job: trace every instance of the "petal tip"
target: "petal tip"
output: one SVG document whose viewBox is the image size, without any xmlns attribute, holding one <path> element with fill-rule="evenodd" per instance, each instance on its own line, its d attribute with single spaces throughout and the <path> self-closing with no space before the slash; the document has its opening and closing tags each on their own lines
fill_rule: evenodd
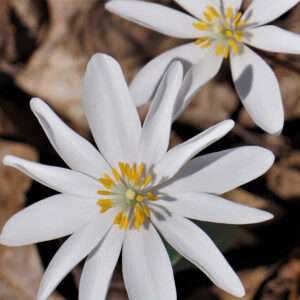
<svg viewBox="0 0 300 300">
<path fill-rule="evenodd" d="M 2 161 L 5 166 L 12 166 L 13 164 L 13 162 L 15 158 L 15 156 L 8 154 L 9 155 L 5 155 Z"/>
</svg>

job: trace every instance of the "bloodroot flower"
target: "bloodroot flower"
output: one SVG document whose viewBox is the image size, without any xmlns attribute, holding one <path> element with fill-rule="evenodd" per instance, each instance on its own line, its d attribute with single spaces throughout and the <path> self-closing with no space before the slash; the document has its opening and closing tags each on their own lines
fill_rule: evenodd
<svg viewBox="0 0 300 300">
<path fill-rule="evenodd" d="M 53 146 L 70 169 L 44 165 L 9 155 L 4 158 L 4 164 L 17 168 L 41 183 L 60 193 L 29 206 L 10 218 L 3 228 L 0 238 L 2 244 L 10 246 L 28 245 L 72 234 L 59 249 L 46 270 L 39 289 L 38 300 L 45 300 L 69 271 L 87 256 L 80 282 L 79 298 L 83 300 L 105 299 L 113 271 L 122 248 L 123 275 L 129 298 L 137 300 L 176 300 L 176 291 L 171 263 L 164 245 L 157 231 L 181 254 L 202 270 L 217 286 L 236 296 L 244 296 L 244 289 L 239 279 L 215 245 L 205 233 L 188 218 L 221 223 L 240 224 L 261 222 L 273 218 L 270 213 L 226 200 L 214 194 L 222 194 L 261 175 L 272 165 L 274 157 L 270 151 L 259 147 L 243 147 L 231 149 L 190 159 L 203 149 L 225 135 L 235 125 L 231 119 L 220 123 L 167 152 L 175 100 L 182 81 L 183 67 L 178 61 L 172 64 L 162 80 L 147 116 L 142 126 L 136 109 L 118 63 L 110 57 L 102 54 L 95 54 L 89 63 L 84 80 L 83 94 L 86 113 L 99 152 L 88 142 L 64 124 L 42 100 L 35 98 L 31 100 L 31 107 Z"/>
<path fill-rule="evenodd" d="M 130 85 L 131 94 L 137 106 L 141 105 L 148 101 L 152 96 L 162 75 L 172 60 L 180 59 L 187 64 L 187 70 L 181 90 L 178 96 L 178 105 L 175 110 L 175 117 L 179 116 L 193 98 L 200 88 L 218 72 L 224 59 L 230 56 L 230 63 L 233 80 L 238 94 L 244 106 L 258 126 L 272 134 L 280 134 L 283 126 L 284 116 L 282 101 L 278 82 L 271 68 L 251 49 L 246 44 L 263 50 L 283 53 L 300 54 L 300 35 L 285 30 L 273 25 L 265 25 L 283 14 L 299 2 L 299 0 L 253 0 L 243 15 L 240 11 L 242 0 L 174 0 L 193 16 L 159 4 L 141 1 L 127 1 L 115 0 L 107 3 L 106 8 L 110 11 L 141 25 L 172 37 L 187 39 L 194 39 L 194 42 L 183 45 L 170 50 L 156 57 L 141 69 Z"/>
</svg>

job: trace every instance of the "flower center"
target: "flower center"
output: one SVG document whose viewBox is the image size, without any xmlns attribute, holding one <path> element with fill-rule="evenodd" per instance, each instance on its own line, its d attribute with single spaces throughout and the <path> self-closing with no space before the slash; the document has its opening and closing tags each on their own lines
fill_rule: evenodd
<svg viewBox="0 0 300 300">
<path fill-rule="evenodd" d="M 106 189 L 97 191 L 98 194 L 105 197 L 98 200 L 97 203 L 101 208 L 100 213 L 104 213 L 109 209 L 113 207 L 118 207 L 120 210 L 114 219 L 113 224 L 119 225 L 119 229 L 126 229 L 131 226 L 138 230 L 140 226 L 144 223 L 146 219 L 151 217 L 151 213 L 148 205 L 153 201 L 158 201 L 157 197 L 151 193 L 151 185 L 152 175 L 146 175 L 144 163 L 138 166 L 134 165 L 131 167 L 127 164 L 119 162 L 120 173 L 114 168 L 111 169 L 112 175 L 104 174 L 104 176 L 98 179 L 105 188 Z"/>
<path fill-rule="evenodd" d="M 239 54 L 239 44 L 243 42 L 242 39 L 244 35 L 240 27 L 244 25 L 246 21 L 240 21 L 242 14 L 243 13 L 239 12 L 235 15 L 233 15 L 233 11 L 231 7 L 227 7 L 226 12 L 226 16 L 222 13 L 217 12 L 213 7 L 208 5 L 207 7 L 207 11 L 203 13 L 206 21 L 200 21 L 192 25 L 198 30 L 207 32 L 207 36 L 202 37 L 196 40 L 194 44 L 201 45 L 202 49 L 206 48 L 214 44 L 216 45 L 215 51 L 216 55 L 223 55 L 226 59 L 228 57 L 230 48 L 232 49 L 235 54 Z"/>
</svg>

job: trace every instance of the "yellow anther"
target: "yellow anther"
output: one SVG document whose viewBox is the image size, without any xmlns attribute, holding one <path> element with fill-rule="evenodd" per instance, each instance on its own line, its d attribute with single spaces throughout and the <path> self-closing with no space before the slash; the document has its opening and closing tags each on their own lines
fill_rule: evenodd
<svg viewBox="0 0 300 300">
<path fill-rule="evenodd" d="M 239 21 L 241 22 L 236 23 L 236 27 L 239 27 L 245 24 L 247 22 L 243 21 Z"/>
<path fill-rule="evenodd" d="M 119 224 L 119 229 L 121 230 L 123 228 L 125 221 L 126 216 L 123 214 L 121 220 Z"/>
<path fill-rule="evenodd" d="M 136 192 L 131 189 L 128 189 L 125 194 L 126 198 L 129 200 L 134 200 L 136 196 Z"/>
<path fill-rule="evenodd" d="M 127 230 L 128 229 L 129 221 L 129 217 L 127 216 L 126 215 L 123 225 L 124 230 Z"/>
<path fill-rule="evenodd" d="M 138 202 L 142 202 L 144 198 L 142 197 L 144 196 L 138 195 L 136 198 L 136 199 Z"/>
<path fill-rule="evenodd" d="M 96 192 L 100 195 L 111 195 L 111 192 L 107 191 L 104 191 L 100 190 Z"/>
<path fill-rule="evenodd" d="M 120 223 L 122 219 L 123 213 L 121 210 L 116 216 L 113 222 L 113 224 L 120 224 Z"/>
<path fill-rule="evenodd" d="M 130 180 L 134 179 L 133 178 L 132 175 L 132 171 L 128 163 L 126 165 L 126 172 L 127 176 L 129 179 Z"/>
<path fill-rule="evenodd" d="M 144 164 L 140 164 L 138 168 L 137 174 L 140 176 L 141 176 L 144 168 Z"/>
<path fill-rule="evenodd" d="M 101 178 L 99 178 L 100 183 L 105 187 L 108 189 L 112 189 L 111 186 L 111 182 L 105 179 Z"/>
<path fill-rule="evenodd" d="M 224 54 L 223 52 L 224 58 L 228 58 L 229 52 L 229 47 L 227 44 L 224 49 Z"/>
<path fill-rule="evenodd" d="M 209 13 L 205 12 L 203 12 L 204 17 L 205 17 L 208 22 L 212 22 L 212 17 Z"/>
<path fill-rule="evenodd" d="M 122 179 L 121 178 L 119 174 L 114 167 L 113 169 L 112 167 L 112 172 L 115 178 L 118 182 Z"/>
<path fill-rule="evenodd" d="M 148 175 L 144 180 L 142 185 L 145 186 L 147 186 L 150 181 L 151 181 L 152 177 L 152 175 Z"/>
<path fill-rule="evenodd" d="M 229 20 L 231 19 L 232 15 L 232 8 L 231 7 L 227 7 L 226 14 L 226 19 Z"/>
<path fill-rule="evenodd" d="M 100 213 L 104 213 L 105 212 L 112 207 L 112 204 L 108 204 L 110 205 L 102 206 L 102 207 L 100 211 Z"/>
<path fill-rule="evenodd" d="M 242 42 L 242 38 L 239 36 L 241 35 L 235 34 L 234 37 L 238 42 Z"/>
<path fill-rule="evenodd" d="M 132 175 L 134 179 L 136 175 L 136 166 L 135 164 L 132 168 Z"/>
<path fill-rule="evenodd" d="M 100 199 L 97 201 L 97 205 L 102 206 L 100 207 L 105 206 L 112 204 L 112 201 L 109 199 Z"/>
<path fill-rule="evenodd" d="M 137 174 L 135 176 L 135 186 L 139 186 L 140 182 L 140 176 L 141 175 Z"/>
<path fill-rule="evenodd" d="M 148 200 L 154 201 L 158 200 L 158 197 L 154 196 L 151 192 L 148 192 L 147 195 Z"/>
<path fill-rule="evenodd" d="M 223 56 L 223 49 L 222 44 L 218 44 L 216 48 L 216 55 L 222 54 Z"/>
<path fill-rule="evenodd" d="M 210 25 L 203 21 L 199 21 L 198 23 L 193 23 L 193 26 L 197 29 L 203 31 L 205 31 Z"/>
<path fill-rule="evenodd" d="M 123 177 L 125 177 L 126 173 L 126 171 L 125 164 L 121 162 L 118 163 L 118 164 Z"/>
<path fill-rule="evenodd" d="M 228 22 L 224 22 L 223 24 L 225 28 L 228 28 Z"/>
<path fill-rule="evenodd" d="M 237 43 L 231 40 L 229 40 L 228 43 L 231 47 L 233 50 L 235 54 L 238 54 L 238 47 Z"/>
<path fill-rule="evenodd" d="M 239 21 L 242 15 L 242 14 L 240 11 L 235 17 L 233 21 L 234 24 L 237 24 Z"/>
<path fill-rule="evenodd" d="M 134 224 L 134 225 L 137 231 L 138 229 L 139 231 L 140 225 L 140 224 L 138 220 L 136 218 Z"/>
<path fill-rule="evenodd" d="M 110 184 L 115 184 L 114 180 L 107 174 L 105 172 L 104 176 L 106 180 L 110 182 Z"/>
<path fill-rule="evenodd" d="M 197 44 L 200 44 L 208 40 L 210 38 L 208 36 L 204 36 L 206 37 L 199 38 L 193 43 Z"/>
<path fill-rule="evenodd" d="M 211 6 L 207 5 L 206 7 L 209 14 L 215 16 L 216 17 L 220 17 L 220 14 Z"/>
<path fill-rule="evenodd" d="M 200 47 L 203 49 L 208 47 L 212 45 L 212 42 L 208 42 L 204 44 Z"/>
<path fill-rule="evenodd" d="M 143 208 L 144 206 L 144 210 L 147 217 L 151 217 L 151 213 L 148 207 L 149 206 L 144 205 Z"/>
<path fill-rule="evenodd" d="M 226 32 L 226 36 L 230 38 L 234 35 L 233 34 L 232 31 L 228 30 Z"/>
<path fill-rule="evenodd" d="M 243 37 L 244 35 L 244 33 L 240 31 L 235 31 L 235 34 L 240 36 Z"/>
</svg>

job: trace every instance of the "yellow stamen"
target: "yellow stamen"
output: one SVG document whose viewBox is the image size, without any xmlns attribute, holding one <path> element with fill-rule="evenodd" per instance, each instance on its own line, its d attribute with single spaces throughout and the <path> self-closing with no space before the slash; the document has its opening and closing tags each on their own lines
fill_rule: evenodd
<svg viewBox="0 0 300 300">
<path fill-rule="evenodd" d="M 129 216 L 126 216 L 124 221 L 123 226 L 124 230 L 127 230 L 128 229 L 129 221 Z"/>
<path fill-rule="evenodd" d="M 115 184 L 114 180 L 107 174 L 105 173 L 104 175 L 105 179 L 111 183 L 111 184 Z"/>
<path fill-rule="evenodd" d="M 129 179 L 130 180 L 134 179 L 133 178 L 132 175 L 132 171 L 128 163 L 126 165 L 126 172 L 127 176 Z"/>
<path fill-rule="evenodd" d="M 232 16 L 232 8 L 231 7 L 227 7 L 226 15 L 226 19 L 230 20 Z"/>
<path fill-rule="evenodd" d="M 238 42 L 242 42 L 242 37 L 241 39 L 240 35 L 235 34 L 234 37 Z"/>
<path fill-rule="evenodd" d="M 104 191 L 100 190 L 96 192 L 100 195 L 111 195 L 111 192 L 107 191 Z"/>
<path fill-rule="evenodd" d="M 136 175 L 136 166 L 135 164 L 132 168 L 132 175 L 134 179 Z"/>
<path fill-rule="evenodd" d="M 222 44 L 218 44 L 218 46 L 216 48 L 216 55 L 222 54 L 223 56 L 223 49 Z"/>
<path fill-rule="evenodd" d="M 140 183 L 140 175 L 138 174 L 136 174 L 135 179 L 135 186 L 138 186 Z"/>
<path fill-rule="evenodd" d="M 220 14 L 211 6 L 207 5 L 206 7 L 208 12 L 210 13 L 208 14 L 215 16 L 216 17 L 220 17 Z"/>
<path fill-rule="evenodd" d="M 228 30 L 226 32 L 226 36 L 230 38 L 234 35 L 233 34 L 232 31 Z"/>
<path fill-rule="evenodd" d="M 203 31 L 205 31 L 210 25 L 203 21 L 199 21 L 198 23 L 193 23 L 193 26 L 197 29 Z"/>
<path fill-rule="evenodd" d="M 208 36 L 204 36 L 206 37 L 199 38 L 193 43 L 197 44 L 200 44 L 208 40 L 210 38 Z"/>
<path fill-rule="evenodd" d="M 228 43 L 231 47 L 233 50 L 235 54 L 238 54 L 238 47 L 237 43 L 231 40 L 229 40 Z"/>
<path fill-rule="evenodd" d="M 100 213 L 104 213 L 105 212 L 113 206 L 110 204 L 109 205 L 103 206 L 101 210 L 100 209 Z"/>
<path fill-rule="evenodd" d="M 233 21 L 234 24 L 237 24 L 240 19 L 242 15 L 241 11 L 240 13 L 239 11 L 238 13 L 235 17 Z"/>
<path fill-rule="evenodd" d="M 145 186 L 147 186 L 150 181 L 151 181 L 152 177 L 151 175 L 148 175 L 144 180 L 142 185 Z"/>
<path fill-rule="evenodd" d="M 140 167 L 139 165 L 137 173 L 140 177 L 141 176 L 144 168 L 144 164 L 140 164 Z"/>
<path fill-rule="evenodd" d="M 126 173 L 126 171 L 125 164 L 121 162 L 118 163 L 118 164 L 123 177 L 125 177 Z"/>
<path fill-rule="evenodd" d="M 224 58 L 228 58 L 229 52 L 229 47 L 227 44 L 224 49 L 224 54 L 223 52 Z"/>
<path fill-rule="evenodd" d="M 110 181 L 107 180 L 102 178 L 99 178 L 99 180 L 104 187 L 106 187 L 106 188 L 111 190 L 112 188 L 111 189 L 111 185 Z"/>
<path fill-rule="evenodd" d="M 224 22 L 224 24 L 223 24 L 225 28 L 228 28 L 228 22 Z"/>
<path fill-rule="evenodd" d="M 109 199 L 100 199 L 97 201 L 97 205 L 102 206 L 100 207 L 105 206 L 112 204 L 112 201 Z"/>
<path fill-rule="evenodd" d="M 116 216 L 113 222 L 113 224 L 120 224 L 123 214 L 123 213 L 121 210 Z"/>
<path fill-rule="evenodd" d="M 200 47 L 203 49 L 208 47 L 212 45 L 212 42 L 208 42 L 204 44 Z"/>
<path fill-rule="evenodd" d="M 158 197 L 154 196 L 151 192 L 148 192 L 147 195 L 148 200 L 154 201 L 158 200 Z"/>
<path fill-rule="evenodd" d="M 140 225 L 140 224 L 138 220 L 136 218 L 134 224 L 134 225 L 137 231 L 138 229 L 139 231 Z"/>
<path fill-rule="evenodd" d="M 240 31 L 235 31 L 235 34 L 240 36 L 243 37 L 244 35 L 244 33 Z"/>
<path fill-rule="evenodd" d="M 239 27 L 245 24 L 247 22 L 243 21 L 239 21 L 241 22 L 236 23 L 236 27 Z"/>
<path fill-rule="evenodd" d="M 205 17 L 208 22 L 212 22 L 212 16 L 206 12 L 203 12 L 204 17 Z"/>
<path fill-rule="evenodd" d="M 148 206 L 145 205 L 143 206 L 145 211 L 146 216 L 150 218 L 151 217 L 151 213 L 148 207 Z"/>
<path fill-rule="evenodd" d="M 121 230 L 123 228 L 125 221 L 126 216 L 123 214 L 121 220 L 119 224 L 119 229 Z"/>
<path fill-rule="evenodd" d="M 112 172 L 115 178 L 118 182 L 122 179 L 121 178 L 119 174 L 114 167 L 113 169 L 112 167 Z"/>
<path fill-rule="evenodd" d="M 136 198 L 136 199 L 138 202 L 142 202 L 144 198 L 142 197 L 144 196 L 138 195 Z"/>
</svg>

